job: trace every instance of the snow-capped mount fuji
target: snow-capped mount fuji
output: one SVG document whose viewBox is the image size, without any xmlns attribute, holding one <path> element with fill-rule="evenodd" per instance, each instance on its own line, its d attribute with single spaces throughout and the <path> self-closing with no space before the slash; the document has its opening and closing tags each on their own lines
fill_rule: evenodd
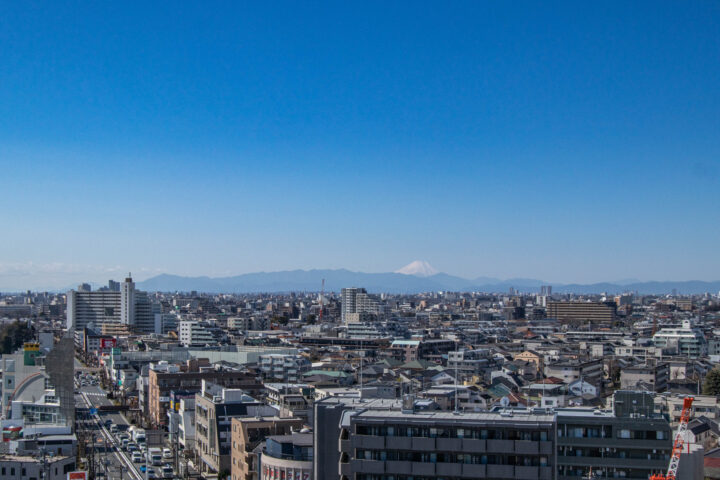
<svg viewBox="0 0 720 480">
<path fill-rule="evenodd" d="M 429 277 L 441 273 L 430 265 L 427 261 L 415 260 L 409 264 L 393 272 L 406 275 L 411 275 L 421 277 Z"/>
</svg>

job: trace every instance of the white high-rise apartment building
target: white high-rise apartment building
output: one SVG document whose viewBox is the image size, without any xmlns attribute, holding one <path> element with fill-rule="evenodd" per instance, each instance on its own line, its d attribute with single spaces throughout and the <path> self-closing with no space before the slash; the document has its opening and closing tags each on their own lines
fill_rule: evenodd
<svg viewBox="0 0 720 480">
<path fill-rule="evenodd" d="M 98 329 L 107 324 L 124 324 L 139 332 L 148 333 L 155 333 L 155 320 L 154 315 L 159 306 L 152 304 L 146 292 L 136 290 L 132 279 L 129 275 L 125 281 L 119 284 L 119 288 L 113 288 L 119 283 L 111 281 L 108 288 L 92 291 L 89 285 L 83 284 L 76 290 L 67 291 L 67 319 L 66 324 L 68 329 L 81 329 L 91 325 Z"/>
<path fill-rule="evenodd" d="M 121 323 L 127 325 L 134 325 L 135 321 L 135 284 L 129 274 L 125 281 L 120 285 L 121 301 L 120 309 Z"/>
<path fill-rule="evenodd" d="M 343 288 L 341 291 L 341 319 L 344 324 L 353 321 L 359 321 L 363 320 L 363 314 L 378 314 L 383 313 L 383 307 L 379 301 L 367 294 L 366 289 L 353 287 L 351 288 Z"/>
</svg>

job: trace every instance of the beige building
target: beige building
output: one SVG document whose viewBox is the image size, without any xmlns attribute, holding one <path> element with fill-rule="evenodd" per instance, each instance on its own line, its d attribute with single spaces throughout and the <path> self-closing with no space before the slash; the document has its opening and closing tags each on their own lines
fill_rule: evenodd
<svg viewBox="0 0 720 480">
<path fill-rule="evenodd" d="M 276 417 L 249 417 L 232 419 L 231 446 L 231 480 L 258 480 L 258 454 L 257 449 L 268 436 L 289 434 L 293 430 L 300 430 L 303 426 L 303 420 L 295 418 L 281 418 Z"/>
<path fill-rule="evenodd" d="M 530 362 L 535 364 L 538 370 L 541 370 L 543 366 L 543 356 L 539 353 L 531 350 L 527 350 L 515 355 L 513 359 L 522 361 L 526 362 Z"/>
</svg>

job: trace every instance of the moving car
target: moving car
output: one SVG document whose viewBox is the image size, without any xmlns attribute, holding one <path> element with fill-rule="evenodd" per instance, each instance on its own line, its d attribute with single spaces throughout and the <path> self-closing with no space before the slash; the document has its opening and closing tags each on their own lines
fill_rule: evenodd
<svg viewBox="0 0 720 480">
<path fill-rule="evenodd" d="M 172 467 L 171 466 L 166 464 L 167 465 L 163 466 L 161 471 L 163 480 L 164 479 L 170 479 L 174 477 L 174 472 Z"/>
</svg>

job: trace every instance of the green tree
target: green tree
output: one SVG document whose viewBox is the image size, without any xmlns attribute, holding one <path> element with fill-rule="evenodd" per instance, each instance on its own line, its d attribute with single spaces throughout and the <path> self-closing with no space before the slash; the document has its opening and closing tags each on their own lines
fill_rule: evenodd
<svg viewBox="0 0 720 480">
<path fill-rule="evenodd" d="M 17 321 L 0 327 L 0 354 L 7 354 L 15 352 L 19 348 L 26 342 L 34 339 L 35 332 L 33 328 L 27 324 L 27 322 Z"/>
<path fill-rule="evenodd" d="M 706 377 L 703 386 L 703 395 L 720 395 L 720 368 L 716 367 L 709 372 Z"/>
</svg>

